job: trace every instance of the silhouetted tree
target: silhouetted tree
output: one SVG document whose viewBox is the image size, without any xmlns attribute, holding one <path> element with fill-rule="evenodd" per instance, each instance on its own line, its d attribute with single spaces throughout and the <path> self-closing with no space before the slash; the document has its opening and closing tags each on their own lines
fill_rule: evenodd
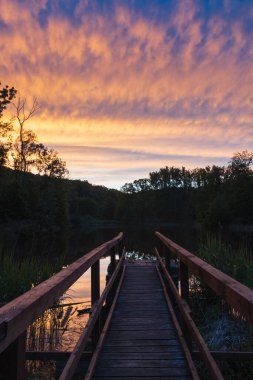
<svg viewBox="0 0 253 380">
<path fill-rule="evenodd" d="M 46 175 L 50 177 L 61 178 L 65 177 L 68 173 L 65 161 L 58 157 L 58 153 L 54 149 L 49 149 L 41 143 L 38 142 L 36 134 L 30 129 L 26 129 L 26 122 L 38 111 L 39 107 L 37 100 L 35 98 L 31 107 L 27 112 L 26 107 L 26 100 L 21 100 L 19 97 L 17 104 L 14 105 L 16 112 L 16 118 L 18 122 L 18 137 L 13 145 L 12 156 L 14 169 L 23 172 L 31 172 L 29 171 L 34 170 L 41 174 Z"/>
<path fill-rule="evenodd" d="M 8 158 L 8 153 L 10 150 L 12 145 L 11 143 L 10 132 L 12 131 L 13 127 L 11 122 L 3 122 L 1 119 L 3 115 L 3 112 L 15 97 L 16 95 L 16 91 L 13 86 L 11 88 L 7 85 L 1 88 L 0 89 L 0 167 L 1 167 L 7 164 Z M 1 87 L 1 83 L 0 81 L 0 85 Z"/>
<path fill-rule="evenodd" d="M 23 172 L 27 172 L 31 170 L 31 167 L 33 167 L 36 161 L 36 146 L 37 148 L 36 134 L 32 130 L 24 128 L 27 122 L 36 112 L 39 108 L 38 104 L 37 99 L 34 99 L 31 107 L 27 112 L 26 101 L 27 100 L 18 98 L 17 104 L 14 104 L 16 114 L 15 116 L 18 123 L 18 136 L 15 142 L 14 147 L 12 154 L 14 162 L 14 168 Z"/>
<path fill-rule="evenodd" d="M 248 177 L 253 175 L 253 172 L 251 167 L 253 163 L 253 152 L 249 152 L 246 150 L 241 152 L 235 153 L 229 163 L 227 170 L 228 178 L 231 179 L 235 180 L 236 179 L 240 179 L 240 181 L 242 177 Z"/>
<path fill-rule="evenodd" d="M 50 177 L 60 178 L 64 178 L 68 173 L 68 171 L 66 167 L 66 162 L 61 159 L 58 157 L 58 153 L 54 150 L 53 149 L 49 149 L 42 144 L 39 144 L 39 146 L 37 146 L 37 150 L 36 167 L 39 173 L 42 174 L 46 175 Z"/>
</svg>

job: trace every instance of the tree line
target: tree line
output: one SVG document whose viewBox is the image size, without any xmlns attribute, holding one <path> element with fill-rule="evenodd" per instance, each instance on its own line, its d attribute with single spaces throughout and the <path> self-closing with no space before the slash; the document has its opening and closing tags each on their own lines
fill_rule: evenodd
<svg viewBox="0 0 253 380">
<path fill-rule="evenodd" d="M 209 186 L 214 186 L 218 187 L 222 184 L 237 180 L 242 180 L 246 178 L 252 177 L 252 173 L 253 153 L 246 150 L 237 153 L 232 157 L 227 166 L 207 166 L 204 168 L 196 168 L 191 170 L 184 167 L 179 168 L 174 166 L 161 168 L 160 170 L 149 173 L 149 178 L 145 178 L 136 180 L 131 183 L 127 183 L 122 187 L 122 191 L 126 193 L 134 193 L 142 191 L 155 190 L 170 188 L 180 188 L 187 189 L 192 188 L 194 189 Z"/>
<path fill-rule="evenodd" d="M 136 180 L 131 183 L 127 183 L 122 187 L 122 191 L 130 196 L 132 200 L 136 199 L 137 204 L 142 204 L 142 213 L 150 218 L 152 215 L 157 220 L 183 221 L 186 220 L 194 221 L 210 225 L 219 225 L 235 223 L 252 223 L 253 219 L 253 172 L 252 168 L 253 160 L 253 153 L 246 150 L 234 154 L 227 166 L 207 166 L 204 168 L 197 168 L 190 170 L 183 167 L 166 166 L 160 170 L 149 173 L 149 177 Z M 145 212 L 145 206 L 154 211 Z"/>
</svg>

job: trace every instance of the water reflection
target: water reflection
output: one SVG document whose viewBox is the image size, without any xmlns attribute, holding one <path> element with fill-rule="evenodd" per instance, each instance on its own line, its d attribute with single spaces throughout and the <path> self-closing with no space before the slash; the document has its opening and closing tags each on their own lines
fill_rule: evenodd
<svg viewBox="0 0 253 380">
<path fill-rule="evenodd" d="M 87 322 L 89 317 L 89 313 L 84 313 L 80 312 L 91 306 L 91 271 L 89 270 L 77 280 L 66 293 L 65 296 L 68 300 L 68 302 L 74 302 L 72 303 L 80 302 L 80 305 L 76 306 L 73 311 L 68 321 L 68 327 L 62 336 L 61 342 L 56 349 L 62 351 L 67 351 L 72 350 L 74 346 L 79 337 L 81 332 L 84 328 Z M 108 266 L 110 262 L 110 257 L 104 257 L 100 259 L 100 294 L 104 290 L 106 283 L 106 278 Z"/>
<path fill-rule="evenodd" d="M 86 309 L 90 309 L 91 303 L 91 273 L 89 269 L 85 274 L 80 277 L 68 290 L 59 301 L 59 304 L 55 305 L 44 313 L 28 330 L 28 338 L 27 349 L 30 351 L 71 351 L 76 343 L 89 318 L 89 312 L 86 312 Z M 104 290 L 106 283 L 106 278 L 108 266 L 110 262 L 110 257 L 104 257 L 100 259 L 100 293 Z"/>
</svg>

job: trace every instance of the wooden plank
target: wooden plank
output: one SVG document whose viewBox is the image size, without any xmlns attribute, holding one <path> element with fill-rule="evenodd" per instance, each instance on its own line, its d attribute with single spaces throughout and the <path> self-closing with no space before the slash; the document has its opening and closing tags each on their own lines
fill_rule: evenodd
<svg viewBox="0 0 253 380">
<path fill-rule="evenodd" d="M 171 368 L 169 369 L 176 368 L 180 368 L 187 365 L 184 358 L 177 359 L 179 358 L 174 359 L 162 358 L 164 359 L 158 358 L 160 359 L 142 359 L 138 358 L 136 359 L 124 357 L 120 359 L 114 359 L 116 358 L 111 359 L 105 358 L 107 359 L 100 358 L 99 364 L 99 368 L 155 368 Z"/>
<path fill-rule="evenodd" d="M 120 294 L 119 301 L 122 300 L 133 300 L 137 297 L 142 300 L 155 300 L 157 299 L 164 300 L 164 297 L 162 293 L 160 292 L 153 291 L 153 287 L 152 290 L 146 293 L 142 293 L 142 291 L 138 292 L 137 292 L 136 288 L 135 290 L 131 292 L 129 291 L 126 293 L 123 292 Z"/>
<path fill-rule="evenodd" d="M 179 346 L 178 340 L 174 338 L 170 338 L 172 339 L 148 339 L 144 340 L 142 339 L 114 340 L 106 340 L 104 344 L 104 346 L 121 346 L 119 347 L 128 346 L 132 346 L 136 347 L 141 346 L 165 346 L 174 345 Z"/>
<path fill-rule="evenodd" d="M 150 300 L 150 302 L 147 300 L 142 300 L 137 298 L 136 300 L 128 301 L 121 301 L 118 303 L 118 307 L 127 307 L 129 308 L 138 306 L 143 307 L 152 307 L 163 308 L 164 306 L 162 302 L 162 300 Z"/>
<path fill-rule="evenodd" d="M 132 316 L 139 317 L 144 319 L 148 317 L 154 317 L 157 315 L 162 316 L 162 315 L 166 316 L 167 315 L 167 311 L 166 310 L 162 311 L 152 310 L 144 310 L 146 311 L 137 310 L 134 312 L 129 310 L 129 311 L 124 310 L 122 311 L 118 310 L 116 315 L 122 315 L 131 317 Z M 144 315 L 145 312 L 145 317 Z"/>
<path fill-rule="evenodd" d="M 120 359 L 124 358 L 124 360 L 136 360 L 134 359 L 142 360 L 146 360 L 150 359 L 152 360 L 159 359 L 157 360 L 164 359 L 184 359 L 184 354 L 180 351 L 169 352 L 165 351 L 167 352 L 147 352 L 135 353 L 137 352 L 131 353 L 124 353 L 124 355 L 123 356 L 121 352 L 113 352 L 115 353 L 109 352 L 104 352 L 100 355 L 100 359 L 103 360 L 109 360 Z"/>
<path fill-rule="evenodd" d="M 113 331 L 136 331 L 134 330 L 138 329 L 138 331 L 146 331 L 150 329 L 151 330 L 155 331 L 174 330 L 173 326 L 171 326 L 171 323 L 167 323 L 159 324 L 158 325 L 156 321 L 153 322 L 144 324 L 144 323 L 136 325 L 120 324 L 113 323 L 110 330 Z"/>
<path fill-rule="evenodd" d="M 132 330 L 126 331 L 111 331 L 111 329 L 109 333 L 108 331 L 108 339 L 116 340 L 120 340 L 129 339 L 129 340 L 134 339 L 140 340 L 140 339 L 144 340 L 151 339 L 171 339 L 176 338 L 176 335 L 174 330 L 164 330 L 166 331 L 160 330 L 149 330 L 143 331 L 139 330 L 131 331 Z"/>
<path fill-rule="evenodd" d="M 64 292 L 87 270 L 101 257 L 121 240 L 124 234 L 120 233 L 117 237 L 101 245 L 88 253 L 50 278 L 4 306 L 0 310 L 0 326 L 4 325 L 5 334 L 0 341 L 0 353 L 4 351 L 23 331 L 47 309 L 55 303 Z"/>
<path fill-rule="evenodd" d="M 150 299 L 146 298 L 140 298 L 142 297 L 138 295 L 134 297 L 133 296 L 128 298 L 128 299 L 125 297 L 120 298 L 118 304 L 124 304 L 122 305 L 129 304 L 127 305 L 136 304 L 157 305 L 161 305 L 164 300 L 164 298 L 160 296 L 159 296 L 156 298 L 151 298 L 150 296 Z"/>
<path fill-rule="evenodd" d="M 142 345 L 138 346 L 137 345 L 127 346 L 128 345 L 123 346 L 115 345 L 117 346 L 109 345 L 104 345 L 103 349 L 103 353 L 124 353 L 124 355 L 128 353 L 134 354 L 135 353 L 141 354 L 144 353 L 154 353 L 152 354 L 160 353 L 164 353 L 168 354 L 176 352 L 182 352 L 181 346 L 179 344 L 177 340 L 172 340 L 168 342 L 170 343 L 169 344 L 161 345 L 151 345 L 151 346 L 144 344 L 146 345 Z"/>
<path fill-rule="evenodd" d="M 177 255 L 180 260 L 186 264 L 190 271 L 191 271 L 198 276 L 212 289 L 241 314 L 248 321 L 253 325 L 253 291 L 244 285 L 197 257 L 158 232 L 156 232 L 156 236 L 175 254 Z"/>
<path fill-rule="evenodd" d="M 163 290 L 159 289 L 153 290 L 155 289 L 149 290 L 144 289 L 142 290 L 131 289 L 125 290 L 126 289 L 122 290 L 121 295 L 128 294 L 134 294 L 139 295 L 143 294 L 143 296 L 148 295 L 154 296 L 160 293 L 161 295 L 162 291 Z"/>
<path fill-rule="evenodd" d="M 145 306 L 140 305 L 136 305 L 136 307 L 130 307 L 126 305 L 124 306 L 119 306 L 117 310 L 119 312 L 124 312 L 133 314 L 138 314 L 138 312 L 145 313 L 152 313 L 155 315 L 159 314 L 160 313 L 167 313 L 167 310 L 165 306 L 158 306 L 160 307 L 152 306 L 152 304 L 149 308 L 146 304 Z"/>
<path fill-rule="evenodd" d="M 112 319 L 112 323 L 113 325 L 118 324 L 122 324 L 135 325 L 140 325 L 154 322 L 154 318 L 149 317 L 143 318 L 142 317 L 140 318 L 134 316 L 132 317 L 119 317 L 114 316 Z M 156 321 L 158 324 L 163 323 L 169 323 L 170 325 L 171 318 L 167 318 L 166 316 L 157 316 Z"/>
<path fill-rule="evenodd" d="M 158 368 L 145 368 L 102 368 L 98 367 L 95 372 L 93 376 L 109 376 L 112 378 L 115 376 L 121 376 L 122 379 L 122 372 L 123 374 L 124 372 L 124 377 L 123 378 L 129 376 L 141 376 L 145 377 L 147 375 L 147 371 L 149 377 L 155 376 L 159 375 L 161 377 L 165 377 L 173 378 L 181 376 L 187 376 L 188 372 L 185 367 L 177 368 Z"/>
</svg>

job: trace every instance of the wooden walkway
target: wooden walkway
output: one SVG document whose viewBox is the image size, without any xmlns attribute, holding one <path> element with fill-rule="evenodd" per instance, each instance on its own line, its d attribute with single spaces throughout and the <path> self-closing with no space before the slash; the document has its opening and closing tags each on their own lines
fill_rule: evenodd
<svg viewBox="0 0 253 380">
<path fill-rule="evenodd" d="M 26 330 L 40 315 L 57 302 L 64 292 L 90 268 L 92 313 L 72 352 L 57 352 L 57 357 L 66 359 L 66 353 L 68 358 L 58 380 L 73 380 L 79 361 L 87 360 L 88 369 L 84 375 L 86 380 L 117 380 L 186 379 L 199 380 L 199 376 L 193 362 L 193 358 L 201 361 L 212 380 L 225 380 L 215 360 L 247 361 L 253 358 L 253 352 L 210 351 L 207 344 L 201 335 L 192 317 L 189 305 L 190 285 L 190 276 L 195 275 L 230 307 L 240 319 L 253 324 L 253 291 L 219 270 L 213 267 L 160 233 L 155 232 L 159 245 L 155 249 L 156 263 L 134 262 L 125 262 L 125 248 L 123 242 L 123 233 L 120 233 L 111 240 L 100 245 L 47 280 L 0 308 L 0 380 L 26 380 L 26 360 L 54 360 L 56 352 L 26 352 Z M 106 254 L 110 255 L 111 277 L 101 295 L 100 293 L 100 259 Z M 176 258 L 178 265 L 178 288 L 172 278 L 172 261 Z M 105 322 L 105 311 L 109 311 Z M 172 307 L 171 298 L 176 308 Z M 116 254 L 120 259 L 116 262 Z"/>
<path fill-rule="evenodd" d="M 184 380 L 183 379 L 192 379 L 175 327 L 169 314 L 164 292 L 157 272 L 156 265 L 149 263 L 137 263 L 126 264 L 125 274 L 123 282 L 102 349 L 99 356 L 95 370 L 93 379 L 111 379 L 115 380 L 124 379 L 137 379 L 154 380 L 163 378 Z"/>
</svg>

